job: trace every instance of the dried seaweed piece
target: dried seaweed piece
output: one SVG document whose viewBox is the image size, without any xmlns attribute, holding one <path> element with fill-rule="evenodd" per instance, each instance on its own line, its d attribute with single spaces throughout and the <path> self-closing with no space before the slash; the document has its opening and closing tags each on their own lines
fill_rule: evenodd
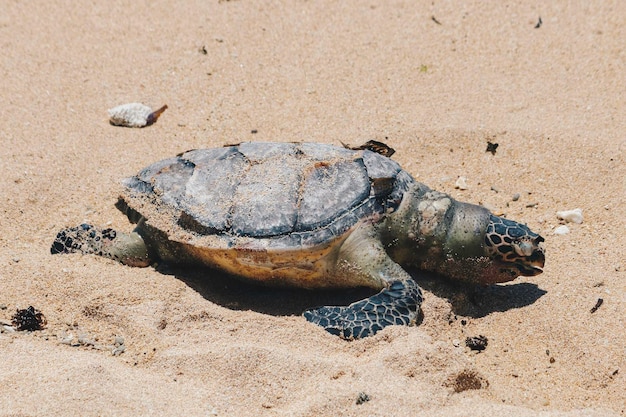
<svg viewBox="0 0 626 417">
<path fill-rule="evenodd" d="M 493 156 L 494 155 L 496 154 L 496 151 L 499 145 L 498 143 L 493 143 L 488 141 L 487 143 L 487 147 L 486 152 L 491 152 Z"/>
<path fill-rule="evenodd" d="M 467 347 L 468 347 L 472 350 L 481 351 L 485 350 L 488 344 L 488 338 L 482 335 L 478 335 L 480 336 L 471 337 L 467 337 L 465 342 Z"/>
<path fill-rule="evenodd" d="M 16 330 L 21 331 L 29 331 L 42 330 L 47 323 L 45 316 L 40 311 L 31 306 L 26 309 L 17 309 L 16 313 L 12 318 L 12 323 Z"/>
<path fill-rule="evenodd" d="M 599 297 L 595 305 L 591 308 L 590 313 L 595 313 L 600 307 L 603 303 L 603 299 Z"/>
<path fill-rule="evenodd" d="M 357 150 L 369 150 L 371 151 L 387 157 L 391 157 L 395 153 L 394 149 L 384 143 L 374 140 L 370 140 L 362 145 L 354 147 L 343 143 L 342 144 L 346 149 Z"/>
</svg>

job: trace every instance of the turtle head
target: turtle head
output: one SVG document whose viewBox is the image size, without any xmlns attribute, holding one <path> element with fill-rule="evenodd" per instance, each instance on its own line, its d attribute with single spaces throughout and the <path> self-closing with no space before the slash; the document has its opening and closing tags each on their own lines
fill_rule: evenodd
<svg viewBox="0 0 626 417">
<path fill-rule="evenodd" d="M 485 248 L 486 254 L 500 270 L 503 275 L 509 274 L 513 279 L 518 276 L 534 276 L 542 273 L 545 261 L 544 249 L 541 244 L 545 239 L 533 232 L 525 225 L 490 214 L 489 223 L 485 235 Z"/>
</svg>

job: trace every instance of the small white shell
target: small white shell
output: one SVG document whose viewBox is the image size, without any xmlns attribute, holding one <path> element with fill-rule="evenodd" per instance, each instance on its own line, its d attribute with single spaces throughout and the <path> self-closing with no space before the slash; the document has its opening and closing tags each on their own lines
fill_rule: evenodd
<svg viewBox="0 0 626 417">
<path fill-rule="evenodd" d="M 556 214 L 558 218 L 563 220 L 568 223 L 571 222 L 581 224 L 583 221 L 582 209 L 578 208 L 572 210 L 558 211 Z"/>
<path fill-rule="evenodd" d="M 455 183 L 455 188 L 458 189 L 463 190 L 467 190 L 468 188 L 466 180 L 467 180 L 466 177 L 463 176 L 459 176 Z"/>
<path fill-rule="evenodd" d="M 569 233 L 570 232 L 569 228 L 565 225 L 561 225 L 554 229 L 554 235 L 564 235 Z"/>
<path fill-rule="evenodd" d="M 127 103 L 129 104 L 120 105 L 108 110 L 109 116 L 109 120 L 112 125 L 128 127 L 144 127 L 155 123 L 159 116 L 168 108 L 166 104 L 154 112 L 150 107 L 140 103 Z"/>
</svg>

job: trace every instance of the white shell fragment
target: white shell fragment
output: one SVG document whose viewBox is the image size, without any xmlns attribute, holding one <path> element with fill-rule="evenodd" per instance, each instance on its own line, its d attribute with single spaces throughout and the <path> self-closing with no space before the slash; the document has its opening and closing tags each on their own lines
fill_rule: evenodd
<svg viewBox="0 0 626 417">
<path fill-rule="evenodd" d="M 554 229 L 554 235 L 564 235 L 570 233 L 570 229 L 565 225 L 561 225 Z"/>
<path fill-rule="evenodd" d="M 583 218 L 582 209 L 577 208 L 572 210 L 558 211 L 556 214 L 558 218 L 566 222 L 571 223 L 569 222 L 580 224 L 583 222 Z"/>
<path fill-rule="evenodd" d="M 455 188 L 458 189 L 463 190 L 467 190 L 468 188 L 466 180 L 467 180 L 466 177 L 463 176 L 459 176 L 455 183 Z"/>
<path fill-rule="evenodd" d="M 135 127 L 139 128 L 151 125 L 156 122 L 159 117 L 168 107 L 165 105 L 154 111 L 149 107 L 140 103 L 129 103 L 114 107 L 108 110 L 109 116 L 109 120 L 112 125 L 128 127 Z"/>
</svg>

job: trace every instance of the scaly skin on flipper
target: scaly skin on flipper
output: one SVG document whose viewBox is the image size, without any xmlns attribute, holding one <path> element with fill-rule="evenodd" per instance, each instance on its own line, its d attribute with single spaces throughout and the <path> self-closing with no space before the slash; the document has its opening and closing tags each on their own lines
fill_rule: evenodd
<svg viewBox="0 0 626 417">
<path fill-rule="evenodd" d="M 351 340 L 370 336 L 390 325 L 414 325 L 418 316 L 420 307 L 423 300 L 420 288 L 412 279 L 404 281 L 394 281 L 386 288 L 374 296 L 358 301 L 347 306 L 325 306 L 306 311 L 302 314 L 308 321 L 321 326 L 330 333 L 339 336 L 344 339 Z"/>
</svg>

